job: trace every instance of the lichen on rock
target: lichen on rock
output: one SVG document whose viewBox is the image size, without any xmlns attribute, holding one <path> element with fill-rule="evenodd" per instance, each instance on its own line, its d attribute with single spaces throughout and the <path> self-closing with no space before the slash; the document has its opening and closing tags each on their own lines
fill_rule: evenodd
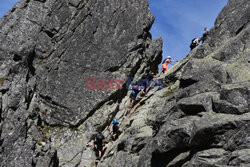
<svg viewBox="0 0 250 167">
<path fill-rule="evenodd" d="M 151 89 L 146 96 L 138 95 L 135 106 L 129 110 L 129 98 L 131 91 L 126 86 L 127 79 L 140 78 L 150 71 L 158 71 L 158 66 L 162 58 L 162 41 L 160 37 L 152 41 L 150 31 L 154 18 L 149 9 L 148 0 L 121 1 L 81 0 L 20 0 L 0 21 L 0 77 L 0 126 L 0 166 L 23 166 L 27 167 L 40 166 L 46 167 L 67 166 L 153 166 L 243 166 L 249 164 L 250 129 L 249 122 L 250 77 L 249 73 L 250 5 L 248 0 L 230 0 L 226 6 L 219 15 L 205 43 L 192 50 L 187 57 L 180 61 L 161 76 L 162 86 Z M 102 131 L 108 142 L 100 163 L 96 161 L 96 156 L 91 146 L 97 131 Z M 120 134 L 117 140 L 111 141 L 111 134 L 107 127 L 115 116 L 120 122 Z M 113 85 L 109 86 L 110 78 L 117 82 Z"/>
</svg>

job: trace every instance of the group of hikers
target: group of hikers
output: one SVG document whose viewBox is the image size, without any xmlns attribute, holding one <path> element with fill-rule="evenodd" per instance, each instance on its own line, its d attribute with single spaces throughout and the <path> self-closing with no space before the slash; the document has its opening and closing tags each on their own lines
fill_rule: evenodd
<svg viewBox="0 0 250 167">
<path fill-rule="evenodd" d="M 144 95 L 146 95 L 150 89 L 157 85 L 160 87 L 162 87 L 162 86 L 159 82 L 155 81 L 152 81 L 153 79 L 158 77 L 154 72 L 150 72 L 147 74 L 142 76 L 142 78 L 138 80 L 134 80 L 134 81 L 130 83 L 132 91 L 131 90 L 130 99 L 130 103 L 129 108 L 131 108 L 134 106 L 137 95 L 140 93 Z M 92 145 L 92 147 L 96 152 L 97 160 L 100 160 L 102 156 L 103 151 L 103 147 L 107 142 L 105 139 L 104 135 L 100 132 L 98 132 Z M 118 138 L 119 132 L 119 121 L 117 118 L 113 118 L 108 128 L 109 131 L 113 126 L 113 132 L 112 137 L 111 135 L 112 140 L 116 140 Z"/>
<path fill-rule="evenodd" d="M 129 107 L 132 108 L 135 103 L 136 98 L 138 93 L 140 92 L 144 95 L 146 95 L 149 90 L 155 85 L 153 84 L 158 84 L 154 82 L 152 82 L 152 79 L 157 77 L 154 72 L 151 72 L 143 76 L 142 77 L 140 80 L 135 80 L 135 81 L 131 83 L 131 88 L 132 90 L 130 96 L 130 103 Z M 105 139 L 104 135 L 100 132 L 98 132 L 92 145 L 92 147 L 96 152 L 97 160 L 100 160 L 102 156 L 103 151 L 103 147 L 107 142 Z M 112 137 L 111 135 L 112 140 L 116 140 L 118 138 L 119 132 L 119 121 L 117 118 L 113 118 L 108 128 L 109 131 L 113 126 L 113 132 Z"/>
<path fill-rule="evenodd" d="M 141 76 L 143 77 L 139 80 L 137 81 L 136 79 L 135 81 L 131 83 L 131 87 L 132 91 L 130 97 L 130 103 L 129 107 L 132 108 L 134 104 L 138 93 L 141 93 L 142 95 L 146 95 L 150 89 L 151 88 L 152 88 L 157 84 L 154 80 L 153 82 L 153 78 L 157 78 L 158 76 L 153 72 L 149 72 L 148 74 Z"/>
<path fill-rule="evenodd" d="M 192 39 L 190 46 L 190 48 L 191 50 L 198 46 L 200 43 L 201 41 L 203 45 L 204 42 L 207 38 L 209 30 L 206 26 L 204 29 L 204 31 L 205 31 L 202 36 L 203 37 L 197 38 Z M 169 64 L 174 65 L 171 63 L 175 62 L 179 62 L 177 61 L 171 61 L 171 57 L 169 56 L 168 55 L 167 59 L 166 59 L 162 62 L 161 69 L 162 70 L 161 73 L 163 73 L 168 70 L 168 66 Z"/>
<path fill-rule="evenodd" d="M 146 95 L 150 89 L 157 85 L 157 84 L 161 86 L 162 85 L 156 82 L 158 80 L 154 80 L 152 79 L 159 77 L 152 71 L 147 74 L 142 76 L 142 78 L 131 83 L 131 88 L 132 90 L 130 96 L 130 103 L 129 107 L 131 108 L 134 106 L 136 98 L 139 93 Z M 106 141 L 104 135 L 100 132 L 98 132 L 93 143 L 92 148 L 96 150 L 97 155 L 97 159 L 101 159 L 103 151 L 103 146 L 105 145 Z M 113 118 L 108 129 L 109 131 L 112 126 L 113 126 L 113 132 L 112 139 L 115 140 L 118 138 L 119 128 L 119 121 L 117 118 Z M 198 46 L 201 41 L 204 42 L 207 38 L 208 33 L 209 29 L 208 28 L 204 28 L 204 32 L 202 37 L 200 38 L 194 38 L 190 46 L 191 50 Z M 173 65 L 174 62 L 179 62 L 177 61 L 172 61 L 170 56 L 168 56 L 162 63 L 161 67 L 161 71 L 160 74 L 164 73 L 164 72 L 168 71 L 168 66 L 169 64 Z"/>
</svg>

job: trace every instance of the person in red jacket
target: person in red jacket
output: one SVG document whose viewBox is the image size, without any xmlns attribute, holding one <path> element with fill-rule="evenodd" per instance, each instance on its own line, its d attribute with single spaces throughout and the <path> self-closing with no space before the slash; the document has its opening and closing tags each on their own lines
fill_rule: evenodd
<svg viewBox="0 0 250 167">
<path fill-rule="evenodd" d="M 171 63 L 173 62 L 178 62 L 176 61 L 171 61 L 171 57 L 169 55 L 167 58 L 163 63 L 161 67 L 162 73 L 163 73 L 168 70 L 168 64 L 174 65 Z"/>
</svg>

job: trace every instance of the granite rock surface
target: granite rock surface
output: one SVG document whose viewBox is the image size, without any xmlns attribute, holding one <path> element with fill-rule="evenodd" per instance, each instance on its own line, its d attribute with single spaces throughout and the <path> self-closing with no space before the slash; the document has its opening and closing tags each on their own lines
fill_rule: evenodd
<svg viewBox="0 0 250 167">
<path fill-rule="evenodd" d="M 157 71 L 162 58 L 162 41 L 160 37 L 153 41 L 149 32 L 154 20 L 147 0 L 122 1 L 106 0 L 20 0 L 0 21 L 0 125 L 0 166 L 7 167 L 83 167 L 101 166 L 147 167 L 184 166 L 182 167 L 246 166 L 250 165 L 250 74 L 250 2 L 246 0 L 229 0 L 228 4 L 221 12 L 216 20 L 214 27 L 209 31 L 208 39 L 201 45 L 194 49 L 184 58 L 157 79 L 163 84 L 150 90 L 146 96 L 139 94 L 134 107 L 129 108 L 131 90 L 127 89 L 128 81 L 132 78 L 140 78 L 150 71 Z M 102 131 L 108 142 L 101 162 L 96 162 L 96 153 L 90 148 L 97 131 Z M 120 120 L 120 129 L 119 139 L 111 141 L 111 131 L 107 128 L 114 117 Z"/>
</svg>

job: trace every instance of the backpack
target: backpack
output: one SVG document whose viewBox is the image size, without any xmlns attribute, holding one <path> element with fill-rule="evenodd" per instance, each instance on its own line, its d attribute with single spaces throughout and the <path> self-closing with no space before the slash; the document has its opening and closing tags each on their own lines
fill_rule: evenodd
<svg viewBox="0 0 250 167">
<path fill-rule="evenodd" d="M 196 38 L 195 38 L 193 39 L 192 40 L 190 46 L 190 48 L 196 47 L 197 45 L 196 40 L 195 42 Z"/>
<path fill-rule="evenodd" d="M 119 124 L 119 120 L 115 119 L 113 119 L 113 122 L 114 126 L 118 126 Z"/>
<path fill-rule="evenodd" d="M 166 59 L 164 59 L 162 63 L 162 64 L 165 63 Z"/>
<path fill-rule="evenodd" d="M 104 138 L 105 137 L 101 134 L 98 134 L 96 137 L 96 141 L 99 143 L 101 143 Z"/>
<path fill-rule="evenodd" d="M 137 91 L 139 88 L 139 86 L 138 85 L 134 85 L 133 87 L 132 85 L 132 90 L 133 90 Z"/>
</svg>

